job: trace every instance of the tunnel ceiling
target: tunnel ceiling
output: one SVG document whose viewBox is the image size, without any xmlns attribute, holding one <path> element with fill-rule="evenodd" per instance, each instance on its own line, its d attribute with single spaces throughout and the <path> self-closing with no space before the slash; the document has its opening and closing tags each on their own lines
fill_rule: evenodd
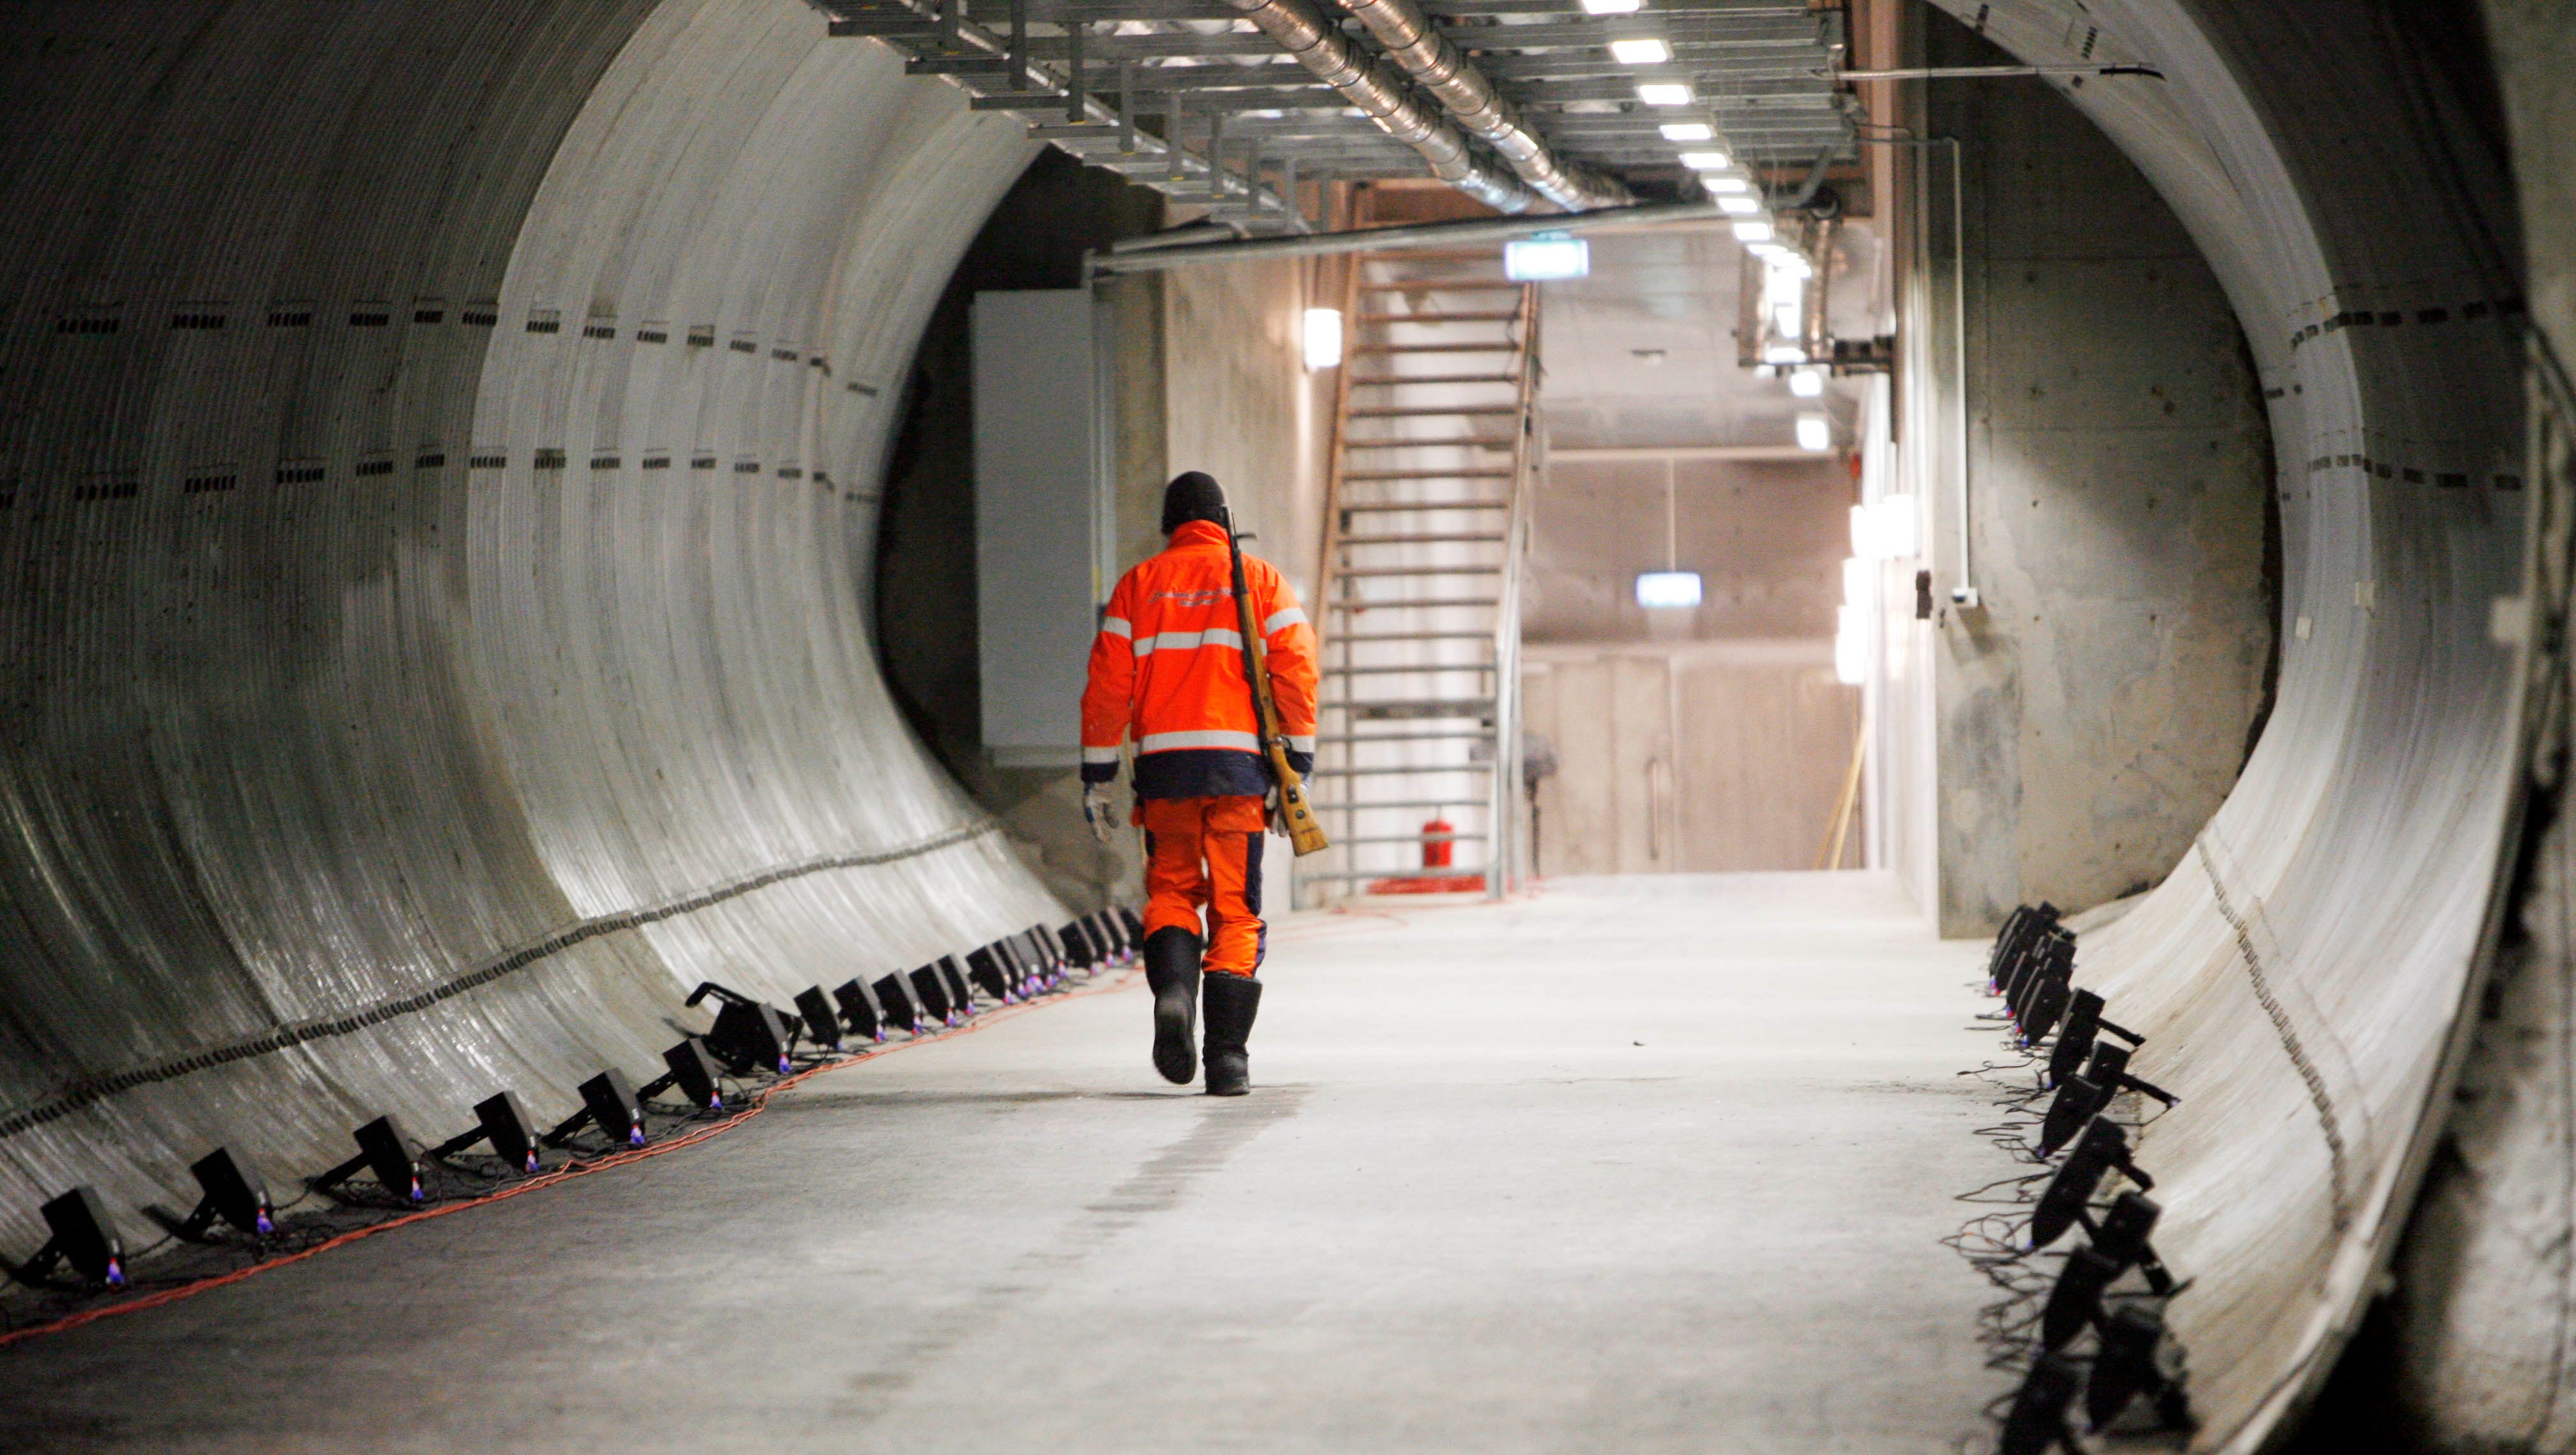
<svg viewBox="0 0 2576 1455">
<path fill-rule="evenodd" d="M 1255 231 L 1305 231 L 1284 198 L 1291 181 L 1441 177 L 1490 202 L 1497 199 L 1437 166 L 1403 136 L 1407 121 L 1379 122 L 1289 49 L 1245 13 L 1264 6 L 1204 0 L 830 0 L 834 36 L 879 38 L 904 54 L 908 73 L 944 76 L 973 94 L 974 109 L 1008 112 L 1028 122 L 1030 135 Z M 1683 0 L 1625 13 L 1590 14 L 1580 0 L 1436 0 L 1417 13 L 1401 0 L 1394 20 L 1371 4 L 1300 7 L 1406 92 L 1423 116 L 1443 120 L 1441 101 L 1406 74 L 1381 37 L 1389 24 L 1423 26 L 1415 50 L 1442 58 L 1415 75 L 1459 73 L 1500 100 L 1479 115 L 1518 120 L 1498 144 L 1468 124 L 1470 164 L 1509 183 L 1514 152 L 1535 144 L 1593 185 L 1535 192 L 1567 211 L 1650 196 L 1700 195 L 1681 154 L 1719 149 L 1744 167 L 1795 170 L 1855 153 L 1847 99 L 1829 79 L 1844 50 L 1841 12 L 1811 10 L 1804 0 Z M 1611 47 L 1624 42 L 1662 50 L 1663 61 L 1623 60 Z"/>
</svg>

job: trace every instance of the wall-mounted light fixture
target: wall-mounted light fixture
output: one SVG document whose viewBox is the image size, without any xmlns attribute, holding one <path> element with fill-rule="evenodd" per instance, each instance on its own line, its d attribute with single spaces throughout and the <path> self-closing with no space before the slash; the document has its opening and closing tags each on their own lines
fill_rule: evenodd
<svg viewBox="0 0 2576 1455">
<path fill-rule="evenodd" d="M 1641 608 L 1652 609 L 1696 608 L 1702 602 L 1702 581 L 1699 572 L 1668 570 L 1638 574 L 1635 583 L 1635 599 Z"/>
<path fill-rule="evenodd" d="M 1801 413 L 1795 420 L 1796 441 L 1800 449 L 1815 452 L 1822 452 L 1830 449 L 1832 441 L 1829 421 L 1822 413 Z"/>
<path fill-rule="evenodd" d="M 1531 238 L 1508 241 L 1505 246 L 1505 269 L 1508 279 L 1517 282 L 1554 281 L 1588 276 L 1588 241 L 1563 235 L 1542 234 Z"/>
<path fill-rule="evenodd" d="M 1341 310 L 1330 308 L 1309 308 L 1304 311 L 1302 322 L 1302 347 L 1305 367 L 1311 372 L 1338 367 L 1344 358 L 1344 320 Z"/>
</svg>

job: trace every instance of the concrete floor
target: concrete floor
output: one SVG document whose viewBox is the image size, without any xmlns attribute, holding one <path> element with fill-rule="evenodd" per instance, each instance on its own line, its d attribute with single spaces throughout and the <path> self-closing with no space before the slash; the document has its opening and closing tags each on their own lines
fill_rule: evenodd
<svg viewBox="0 0 2576 1455">
<path fill-rule="evenodd" d="M 1951 1195 L 2007 1171 L 1973 1132 L 1987 1109 L 1958 1071 L 1987 1049 L 1967 1026 L 1980 945 L 1936 942 L 1882 879 L 1853 874 L 1561 881 L 1530 902 L 1296 917 L 1276 927 L 1251 1098 L 1225 1102 L 1166 1089 L 1147 1066 L 1147 999 L 1135 982 L 815 1079 L 746 1127 L 697 1149 L 385 1236 L 197 1299 L 0 1352 L 0 1450 L 402 1451 L 1515 1452 L 1889 1452 L 1954 1450 L 1999 1386 L 1973 1341 L 1982 1283 L 1936 1240 L 1962 1221 Z"/>
</svg>

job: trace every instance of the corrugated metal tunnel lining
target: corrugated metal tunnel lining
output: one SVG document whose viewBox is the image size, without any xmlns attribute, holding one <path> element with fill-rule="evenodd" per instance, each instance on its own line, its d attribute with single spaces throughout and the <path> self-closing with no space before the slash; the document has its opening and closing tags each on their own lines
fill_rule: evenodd
<svg viewBox="0 0 2576 1455">
<path fill-rule="evenodd" d="M 0 1237 L 32 1244 L 42 1195 L 87 1179 L 126 1203 L 182 1199 L 187 1158 L 217 1140 L 296 1169 L 336 1160 L 347 1125 L 378 1109 L 445 1126 L 495 1084 L 555 1095 L 605 1062 L 650 1063 L 679 990 L 708 976 L 778 993 L 1012 929 L 1050 909 L 968 803 L 923 759 L 887 703 L 862 623 L 877 466 L 904 361 L 957 252 L 1032 144 L 874 46 L 824 43 L 818 15 L 786 0 L 672 0 L 616 6 L 379 4 L 208 4 L 50 7 L 7 63 L 6 375 L 1 375 L 8 915 L 0 924 Z M 2274 416 L 2289 553 L 2280 705 L 2242 782 L 2177 874 L 2123 922 L 2085 940 L 2082 976 L 2151 1039 L 2138 1069 L 2188 1099 L 2143 1145 L 2169 1211 L 2161 1248 L 2200 1293 L 2175 1305 L 2213 1446 L 2255 1444 L 2323 1371 L 2405 1216 L 2461 1030 L 2510 799 L 2517 657 L 2490 637 L 2494 603 L 2523 589 L 2515 291 L 2462 197 L 2415 112 L 2372 9 L 2353 4 L 2327 50 L 2311 7 L 2010 0 L 1958 8 L 2028 60 L 2139 58 L 2162 80 L 2070 90 L 2189 225 L 2246 322 Z"/>
<path fill-rule="evenodd" d="M 2518 653 L 2491 635 L 2497 607 L 2522 591 L 2524 500 L 2517 278 L 2509 184 L 2457 141 L 2463 121 L 2380 8 L 2123 0 L 2083 7 L 2051 0 L 1942 3 L 2027 62 L 2144 61 L 2160 78 L 2060 84 L 2154 182 L 2200 245 L 2243 321 L 2272 416 L 2285 543 L 2283 659 L 2277 707 L 2238 785 L 2172 876 L 2123 920 L 2084 939 L 2076 975 L 2148 1038 L 2138 1070 L 2186 1099 L 2143 1137 L 2138 1159 L 2158 1178 L 2160 1252 L 2197 1286 L 2169 1314 L 2190 1355 L 2200 1448 L 2255 1449 L 2319 1386 L 2403 1229 L 2463 1045 L 2516 772 Z"/>
<path fill-rule="evenodd" d="M 919 324 L 977 222 L 1033 151 L 1019 131 L 874 48 L 825 43 L 816 13 L 766 0 L 610 5 L 274 4 L 55 8 L 15 18 L 5 105 L 12 171 L 7 277 L 5 602 L 9 915 L 0 921 L 0 1239 L 33 1247 L 36 1203 L 69 1182 L 96 1181 L 116 1204 L 194 1201 L 184 1166 L 208 1144 L 231 1141 L 282 1175 L 338 1162 L 351 1124 L 388 1110 L 423 1132 L 464 1124 L 493 1086 L 519 1087 L 548 1116 L 600 1065 L 652 1066 L 687 987 L 711 977 L 774 994 L 932 957 L 1053 912 L 983 817 L 921 754 L 885 698 L 863 620 L 879 453 Z"/>
</svg>

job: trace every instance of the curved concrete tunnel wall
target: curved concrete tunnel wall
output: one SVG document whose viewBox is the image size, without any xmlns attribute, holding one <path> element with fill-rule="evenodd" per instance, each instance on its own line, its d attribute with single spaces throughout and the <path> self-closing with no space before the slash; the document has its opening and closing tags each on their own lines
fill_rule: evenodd
<svg viewBox="0 0 2576 1455">
<path fill-rule="evenodd" d="M 0 651 L 7 729 L 0 996 L 0 1243 L 32 1248 L 41 1196 L 92 1180 L 119 1206 L 194 1201 L 184 1164 L 218 1141 L 241 1146 L 282 1181 L 339 1160 L 355 1122 L 390 1109 L 421 1135 L 471 1123 L 470 1102 L 510 1085 L 546 1115 L 599 1066 L 653 1067 L 688 985 L 713 977 L 772 994 L 921 961 L 1056 912 L 977 810 L 925 760 L 885 696 L 864 623 L 877 471 L 910 351 L 958 253 L 1033 150 L 1014 121 L 981 116 L 874 44 L 825 41 L 821 15 L 793 0 L 343 5 L 204 2 L 24 10 L 0 95 L 0 292 L 9 320 L 0 371 Z"/>
<path fill-rule="evenodd" d="M 2241 317 L 2272 411 L 2285 544 L 2283 661 L 2276 709 L 2237 786 L 2174 873 L 2126 916 L 2081 941 L 2077 978 L 2107 995 L 2114 1016 L 2149 1035 L 2136 1069 L 2186 1098 L 2141 1138 L 2140 1162 L 2158 1177 L 2160 1252 L 2196 1288 L 2169 1315 L 2190 1356 L 2202 1448 L 2255 1449 L 2322 1381 L 2403 1228 L 2458 1065 L 2516 782 L 2518 655 L 2489 637 L 2493 605 L 2522 591 L 2523 455 L 2510 219 L 2462 205 L 2475 198 L 2502 213 L 2503 178 L 2457 174 L 2480 158 L 2432 145 L 2439 124 L 2378 7 L 2146 0 L 1939 2 L 2029 62 L 2142 60 L 2163 74 L 2065 88 L 2156 184 L 2200 244 Z"/>
<path fill-rule="evenodd" d="M 832 43 L 794 0 L 335 6 L 52 5 L 0 85 L 0 296 L 10 308 L 0 389 L 7 904 L 0 944 L 0 1238 L 32 1245 L 40 1194 L 95 1179 L 121 1204 L 186 1198 L 184 1161 L 225 1140 L 285 1172 L 337 1160 L 349 1124 L 380 1108 L 439 1129 L 500 1084 L 551 1100 L 603 1062 L 649 1066 L 681 988 L 710 975 L 778 993 L 1010 930 L 1052 908 L 903 730 L 876 678 L 863 607 L 876 470 L 912 341 L 970 232 L 1030 153 L 1018 130 L 864 43 Z M 2513 776 L 2515 658 L 2488 640 L 2489 603 L 2520 589 L 2520 501 L 2491 482 L 2522 471 L 2512 332 L 2457 311 L 2502 296 L 2400 105 L 2386 51 L 2321 49 L 2314 6 L 2005 0 L 1986 30 L 2029 60 L 2064 60 L 2092 24 L 2169 79 L 2070 92 L 2161 188 L 2233 297 L 2271 397 L 2289 552 L 2281 694 L 2267 734 L 2195 856 L 2126 919 L 2085 939 L 2081 974 L 2152 1038 L 2139 1069 L 2188 1097 L 2144 1142 L 2168 1209 L 2162 1251 L 2199 1288 L 2174 1306 L 2213 1445 L 2251 1445 L 2326 1365 L 2404 1214 L 2474 967 Z M 2363 305 L 2454 322 L 2293 335 Z M 2461 490 L 2362 473 L 2362 457 L 2475 482 Z"/>
</svg>

